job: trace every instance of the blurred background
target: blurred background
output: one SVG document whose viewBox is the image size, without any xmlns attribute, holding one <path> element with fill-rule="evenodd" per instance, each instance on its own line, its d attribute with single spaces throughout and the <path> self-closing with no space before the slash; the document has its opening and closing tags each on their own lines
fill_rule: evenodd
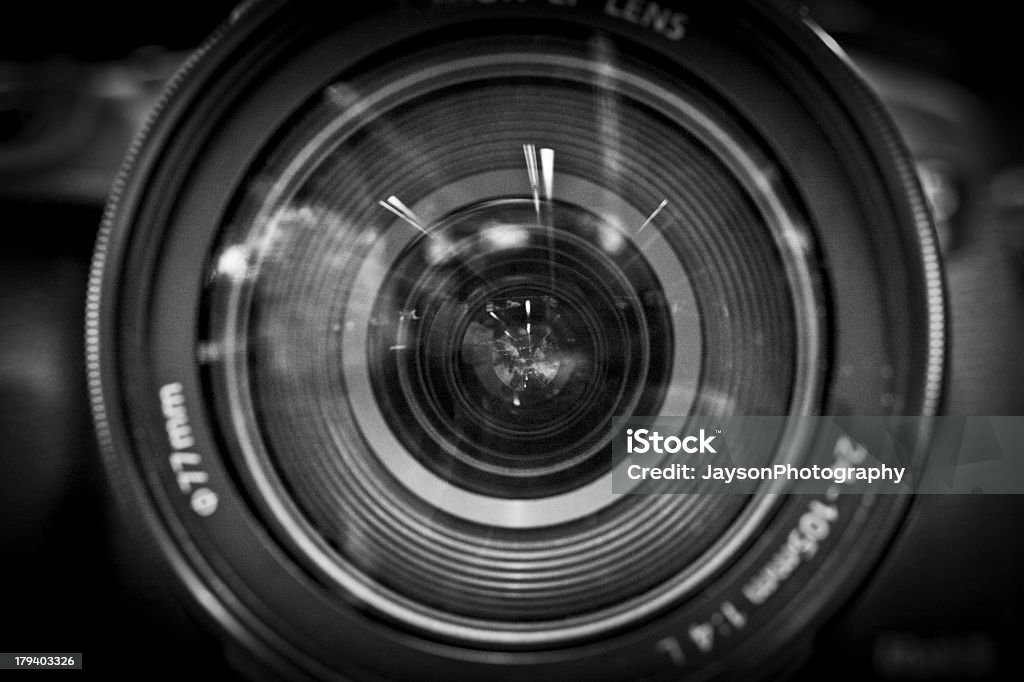
<svg viewBox="0 0 1024 682">
<path fill-rule="evenodd" d="M 95 445 L 83 371 L 83 308 L 88 267 L 105 197 L 121 158 L 164 83 L 189 52 L 230 12 L 233 3 L 211 0 L 188 12 L 176 3 L 46 2 L 0 2 L 0 584 L 4 585 L 0 650 L 11 652 L 85 652 L 86 670 L 111 670 L 162 655 L 169 671 L 227 673 L 218 646 L 170 597 L 160 576 L 138 568 L 130 534 L 115 516 Z M 807 3 L 811 15 L 837 39 L 885 101 L 907 139 L 934 210 L 947 265 L 952 321 L 951 383 L 945 411 L 954 414 L 1024 414 L 1024 367 L 1017 348 L 1024 337 L 1024 90 L 1020 86 L 1024 49 L 1013 3 L 817 0 Z M 800 679 L 845 672 L 851 679 L 1012 679 L 1024 669 L 1019 646 L 1024 535 L 1014 526 L 1024 500 L 991 496 L 917 499 L 909 522 L 869 585 L 808 648 Z"/>
</svg>

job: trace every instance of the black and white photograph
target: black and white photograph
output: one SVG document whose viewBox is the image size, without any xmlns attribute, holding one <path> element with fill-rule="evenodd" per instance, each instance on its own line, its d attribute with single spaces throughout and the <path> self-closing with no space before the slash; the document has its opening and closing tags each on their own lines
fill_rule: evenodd
<svg viewBox="0 0 1024 682">
<path fill-rule="evenodd" d="M 1014 3 L 905 0 L 390 0 L 368 3 L 267 0 L 189 4 L 2 0 L 0 7 L 0 671 L 51 670 L 72 677 L 249 681 L 995 681 L 1024 679 L 1024 129 L 1024 43 Z"/>
</svg>

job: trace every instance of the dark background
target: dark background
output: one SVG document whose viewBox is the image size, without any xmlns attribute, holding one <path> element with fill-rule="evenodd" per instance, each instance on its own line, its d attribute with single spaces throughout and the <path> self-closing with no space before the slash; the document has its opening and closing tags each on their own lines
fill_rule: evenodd
<svg viewBox="0 0 1024 682">
<path fill-rule="evenodd" d="M 87 671 L 125 669 L 160 657 L 163 672 L 226 674 L 215 642 L 174 602 L 160 574 L 138 569 L 140 551 L 110 501 L 94 440 L 83 371 L 83 307 L 88 265 L 106 191 L 132 134 L 172 70 L 230 11 L 231 3 L 211 1 L 188 11 L 176 3 L 0 2 L 0 586 L 0 652 L 84 652 Z M 1024 414 L 1024 366 L 1019 357 L 1024 331 L 1024 92 L 1020 85 L 1024 54 L 1014 3 L 850 2 L 822 0 L 809 3 L 813 15 L 846 47 L 889 104 L 925 174 L 936 207 L 949 278 L 953 343 L 948 411 L 957 414 Z M 1017 526 L 1024 500 L 1014 497 L 918 498 L 909 522 L 871 582 L 815 642 L 803 642 L 811 659 L 799 677 L 867 679 L 1022 679 L 1024 652 L 1019 645 L 1024 536 Z"/>
</svg>

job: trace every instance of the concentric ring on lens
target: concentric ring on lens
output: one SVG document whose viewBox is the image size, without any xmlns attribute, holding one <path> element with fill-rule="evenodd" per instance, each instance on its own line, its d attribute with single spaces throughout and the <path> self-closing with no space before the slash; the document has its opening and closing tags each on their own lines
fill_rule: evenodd
<svg viewBox="0 0 1024 682">
<path fill-rule="evenodd" d="M 488 201 L 534 201 L 522 160 L 524 139 L 553 152 L 557 171 L 545 208 L 558 201 L 595 216 L 610 229 L 607 249 L 620 239 L 645 258 L 663 295 L 674 346 L 658 391 L 656 414 L 805 414 L 819 398 L 820 310 L 809 237 L 770 157 L 723 109 L 693 89 L 661 85 L 628 68 L 567 54 L 589 46 L 566 46 L 567 53 L 510 52 L 488 45 L 467 46 L 456 60 L 435 55 L 411 76 L 372 72 L 328 88 L 324 99 L 267 158 L 269 184 L 257 176 L 253 203 L 241 202 L 221 249 L 243 248 L 253 261 L 244 278 L 230 282 L 210 328 L 224 335 L 223 346 L 239 351 L 225 363 L 223 380 L 243 458 L 242 467 L 283 536 L 312 571 L 385 617 L 439 638 L 501 646 L 545 646 L 592 637 L 650 617 L 689 594 L 724 565 L 752 538 L 774 505 L 772 496 L 745 499 L 699 496 L 613 496 L 608 474 L 540 490 L 538 496 L 487 494 L 411 454 L 377 401 L 369 355 L 374 327 L 396 322 L 376 318 L 374 302 L 400 254 L 444 217 Z M 805 434 L 790 429 L 779 436 L 778 461 L 798 459 Z M 421 311 L 400 307 L 397 312 L 412 321 Z M 653 208 L 668 206 L 652 228 Z M 450 354 L 460 344 L 438 342 Z M 451 111 L 473 112 L 455 122 Z"/>
</svg>

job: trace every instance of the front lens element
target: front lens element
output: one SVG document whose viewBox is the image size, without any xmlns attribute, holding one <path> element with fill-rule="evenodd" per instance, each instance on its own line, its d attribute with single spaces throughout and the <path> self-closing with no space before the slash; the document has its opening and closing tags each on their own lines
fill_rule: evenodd
<svg viewBox="0 0 1024 682">
<path fill-rule="evenodd" d="M 584 638 L 643 619 L 690 593 L 750 539 L 773 507 L 772 497 L 613 496 L 609 476 L 613 415 L 806 414 L 819 396 L 815 369 L 824 343 L 812 240 L 766 149 L 723 107 L 694 85 L 634 64 L 604 39 L 578 42 L 551 37 L 544 51 L 513 51 L 514 44 L 468 42 L 442 52 L 426 49 L 378 68 L 368 66 L 330 85 L 296 119 L 243 188 L 215 251 L 208 295 L 210 343 L 222 350 L 210 376 L 214 392 L 225 394 L 242 470 L 281 532 L 316 574 L 384 615 L 436 637 L 519 646 Z M 785 460 L 797 450 L 786 435 L 777 455 Z"/>
</svg>

